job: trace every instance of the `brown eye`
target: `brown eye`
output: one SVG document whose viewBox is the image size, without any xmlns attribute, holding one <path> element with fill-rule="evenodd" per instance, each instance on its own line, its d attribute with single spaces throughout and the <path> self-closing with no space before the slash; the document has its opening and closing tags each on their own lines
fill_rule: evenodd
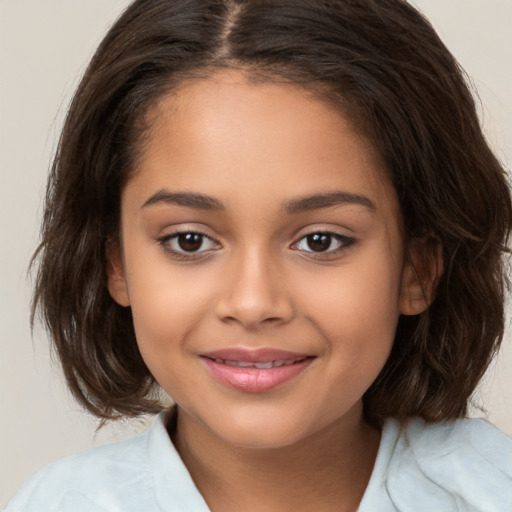
<svg viewBox="0 0 512 512">
<path fill-rule="evenodd" d="M 331 258 L 340 256 L 346 250 L 352 246 L 357 241 L 353 238 L 332 232 L 314 232 L 304 236 L 292 246 L 293 249 L 298 250 L 304 253 L 309 253 L 312 258 L 315 254 L 323 258 L 327 257 Z"/>
<path fill-rule="evenodd" d="M 320 233 L 315 233 L 307 236 L 306 238 L 307 244 L 310 249 L 315 252 L 323 252 L 329 249 L 331 245 L 332 240 L 332 236 L 328 234 Z"/>
<path fill-rule="evenodd" d="M 220 248 L 219 244 L 211 238 L 203 233 L 191 231 L 184 231 L 161 237 L 158 241 L 165 252 L 181 259 L 185 259 L 186 257 L 195 258 L 199 256 L 207 256 L 212 250 L 216 250 Z"/>
<path fill-rule="evenodd" d="M 203 244 L 203 240 L 204 236 L 199 233 L 182 233 L 177 236 L 177 242 L 180 249 L 187 252 L 194 252 L 199 250 Z"/>
</svg>

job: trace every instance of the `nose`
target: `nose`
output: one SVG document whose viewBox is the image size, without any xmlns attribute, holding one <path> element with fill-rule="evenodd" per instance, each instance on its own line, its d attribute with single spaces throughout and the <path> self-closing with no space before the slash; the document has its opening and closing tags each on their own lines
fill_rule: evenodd
<svg viewBox="0 0 512 512">
<path fill-rule="evenodd" d="M 231 262 L 226 276 L 221 277 L 225 284 L 221 287 L 222 292 L 217 301 L 215 311 L 218 318 L 224 322 L 238 323 L 247 329 L 253 329 L 267 325 L 277 325 L 289 322 L 294 317 L 294 309 L 282 270 L 269 257 L 256 250 L 247 250 L 245 254 L 240 255 L 236 260 Z"/>
</svg>

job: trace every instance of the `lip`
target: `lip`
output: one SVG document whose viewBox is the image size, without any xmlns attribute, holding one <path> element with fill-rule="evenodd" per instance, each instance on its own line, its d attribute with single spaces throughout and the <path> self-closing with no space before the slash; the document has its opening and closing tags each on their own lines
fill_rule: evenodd
<svg viewBox="0 0 512 512">
<path fill-rule="evenodd" d="M 315 357 L 309 354 L 284 351 L 282 350 L 265 348 L 256 350 L 236 348 L 229 348 L 200 354 L 201 359 L 212 376 L 221 383 L 231 388 L 250 393 L 259 393 L 271 390 L 285 383 L 301 374 L 311 363 Z M 261 367 L 266 364 L 272 367 Z"/>
</svg>

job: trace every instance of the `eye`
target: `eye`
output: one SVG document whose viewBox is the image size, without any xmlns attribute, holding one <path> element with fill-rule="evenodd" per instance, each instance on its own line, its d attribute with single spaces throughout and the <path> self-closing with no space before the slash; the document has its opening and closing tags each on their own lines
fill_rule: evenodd
<svg viewBox="0 0 512 512">
<path fill-rule="evenodd" d="M 207 235 L 203 233 L 192 231 L 186 231 L 164 236 L 158 240 L 159 243 L 167 253 L 185 258 L 196 255 L 202 255 L 210 250 L 219 248 L 219 244 Z"/>
<path fill-rule="evenodd" d="M 302 237 L 298 242 L 294 244 L 293 248 L 297 250 L 320 255 L 323 253 L 332 254 L 336 254 L 349 248 L 355 241 L 353 238 L 347 237 L 336 233 L 324 232 L 315 232 Z"/>
</svg>

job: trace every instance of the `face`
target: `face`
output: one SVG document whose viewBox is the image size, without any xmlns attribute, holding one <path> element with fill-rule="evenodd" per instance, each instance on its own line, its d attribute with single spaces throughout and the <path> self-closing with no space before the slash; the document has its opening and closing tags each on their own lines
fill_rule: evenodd
<svg viewBox="0 0 512 512">
<path fill-rule="evenodd" d="M 391 350 L 399 313 L 411 313 L 411 273 L 404 261 L 399 209 L 395 192 L 367 141 L 356 133 L 342 116 L 306 92 L 289 84 L 249 84 L 237 72 L 220 72 L 211 78 L 189 83 L 162 100 L 152 114 L 152 125 L 135 174 L 122 192 L 121 249 L 111 254 L 109 287 L 114 300 L 132 309 L 136 335 L 142 356 L 157 381 L 178 404 L 183 415 L 232 445 L 250 447 L 287 446 L 349 417 L 361 417 L 361 397 L 380 372 Z"/>
</svg>

